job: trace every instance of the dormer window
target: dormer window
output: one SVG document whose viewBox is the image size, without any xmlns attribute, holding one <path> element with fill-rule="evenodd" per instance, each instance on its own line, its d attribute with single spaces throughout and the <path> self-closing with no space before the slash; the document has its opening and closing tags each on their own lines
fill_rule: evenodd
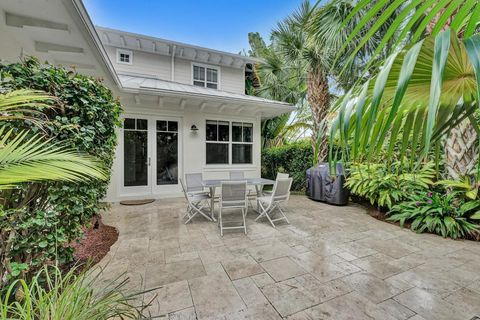
<svg viewBox="0 0 480 320">
<path fill-rule="evenodd" d="M 133 55 L 132 51 L 129 50 L 117 49 L 117 63 L 123 64 L 127 64 L 131 65 L 132 63 Z"/>
<path fill-rule="evenodd" d="M 199 65 L 193 64 L 193 85 L 203 87 L 209 88 L 218 89 L 218 79 L 219 69 L 209 66 Z"/>
</svg>

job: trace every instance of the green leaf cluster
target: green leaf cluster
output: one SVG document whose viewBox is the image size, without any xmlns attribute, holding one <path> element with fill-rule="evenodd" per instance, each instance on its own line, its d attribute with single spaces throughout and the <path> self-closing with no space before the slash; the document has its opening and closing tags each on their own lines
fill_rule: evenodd
<svg viewBox="0 0 480 320">
<path fill-rule="evenodd" d="M 411 229 L 419 233 L 426 232 L 435 233 L 445 237 L 450 237 L 454 239 L 463 238 L 469 235 L 473 235 L 479 232 L 480 226 L 468 220 L 468 212 L 472 209 L 463 200 L 459 200 L 455 192 L 449 193 L 432 191 L 430 192 L 424 192 L 415 194 L 410 200 L 393 206 L 390 212 L 388 220 L 393 221 L 398 221 L 402 227 L 407 222 L 411 223 Z"/>
<path fill-rule="evenodd" d="M 418 170 L 414 172 L 400 162 L 395 162 L 392 164 L 381 163 L 367 164 L 362 163 L 350 165 L 350 173 L 345 184 L 350 190 L 352 194 L 365 198 L 373 205 L 390 208 L 397 203 L 410 198 L 414 194 L 428 189 L 433 183 L 433 179 L 435 176 L 435 171 L 432 163 L 428 163 Z"/>
<path fill-rule="evenodd" d="M 311 167 L 313 159 L 313 153 L 311 145 L 309 141 L 301 141 L 277 147 L 267 148 L 262 151 L 262 177 L 271 179 L 275 179 L 278 172 L 287 172 L 293 179 L 292 186 L 292 190 L 299 191 L 305 190 L 305 178 L 306 170 Z"/>
<path fill-rule="evenodd" d="M 14 281 L 8 288 L 4 297 L 0 299 L 0 319 L 4 320 L 11 319 L 34 320 L 41 319 L 62 320 L 66 319 L 85 320 L 128 319 L 145 319 L 142 315 L 147 304 L 138 304 L 144 292 L 127 293 L 128 279 L 122 281 L 124 274 L 110 281 L 102 281 L 98 278 L 104 271 L 97 268 L 89 271 L 80 271 L 76 266 L 66 273 L 56 266 L 44 266 L 30 281 L 20 280 Z M 17 265 L 14 270 L 22 269 L 24 266 Z"/>
<path fill-rule="evenodd" d="M 41 126 L 35 125 L 35 119 L 26 118 L 21 121 L 0 121 L 0 125 L 14 136 L 20 136 L 26 140 L 35 139 L 40 135 L 59 143 L 67 149 L 95 157 L 105 169 L 102 175 L 109 177 L 117 141 L 116 131 L 120 124 L 121 105 L 101 80 L 79 74 L 73 70 L 40 63 L 36 58 L 28 58 L 20 63 L 10 64 L 0 64 L 0 91 L 5 92 L 26 89 L 43 91 L 56 98 L 47 102 L 42 112 L 45 118 Z M 9 261 L 9 265 L 16 265 L 28 264 L 27 268 L 22 269 L 22 278 L 34 274 L 43 264 L 56 260 L 61 264 L 70 262 L 73 258 L 72 250 L 65 245 L 82 236 L 82 229 L 101 208 L 99 201 L 105 196 L 109 181 L 103 177 L 98 179 L 87 179 L 76 181 L 25 183 L 15 189 L 2 191 L 3 209 L 0 215 L 0 226 L 3 235 L 0 256 L 2 262 Z M 49 148 L 54 148 L 53 142 Z"/>
</svg>

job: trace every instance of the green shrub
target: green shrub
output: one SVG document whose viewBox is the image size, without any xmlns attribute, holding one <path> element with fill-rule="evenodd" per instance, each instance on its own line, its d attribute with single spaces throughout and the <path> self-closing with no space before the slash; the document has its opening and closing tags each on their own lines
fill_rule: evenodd
<svg viewBox="0 0 480 320">
<path fill-rule="evenodd" d="M 403 228 L 404 222 L 411 222 L 411 230 L 421 233 L 426 231 L 455 239 L 478 233 L 479 226 L 467 220 L 468 213 L 472 208 L 463 201 L 456 198 L 456 193 L 434 192 L 423 192 L 415 195 L 408 201 L 406 201 L 392 207 L 388 220 L 393 221 L 398 221 Z"/>
<path fill-rule="evenodd" d="M 390 165 L 382 164 L 354 164 L 350 166 L 350 173 L 347 179 L 346 185 L 350 190 L 352 194 L 365 198 L 370 201 L 371 204 L 389 208 L 397 202 L 408 199 L 414 194 L 428 189 L 429 185 L 433 184 L 432 180 L 435 176 L 433 164 L 429 163 L 414 172 L 408 167 L 404 166 L 399 161 Z"/>
<path fill-rule="evenodd" d="M 61 264 L 69 262 L 73 259 L 72 250 L 64 245 L 82 236 L 82 228 L 100 209 L 99 202 L 105 195 L 109 181 L 90 180 L 78 183 L 38 183 L 26 184 L 12 191 L 2 191 L 4 206 L 0 216 L 0 227 L 5 238 L 0 240 L 0 260 L 6 267 L 10 280 L 18 276 L 26 277 L 34 273 L 46 263 L 56 260 Z M 63 141 L 65 146 L 96 156 L 110 170 L 113 160 L 117 139 L 115 131 L 120 124 L 121 105 L 113 97 L 111 91 L 98 80 L 66 69 L 46 64 L 42 65 L 35 58 L 28 58 L 25 62 L 7 65 L 0 64 L 0 91 L 23 89 L 43 90 L 58 98 L 53 102 L 55 108 L 44 110 L 49 121 L 45 122 L 41 129 L 28 121 L 1 123 L 17 132 L 28 127 L 32 135 L 42 130 L 43 134 L 58 141 Z M 6 277 L 0 274 L 0 288 Z"/>
<path fill-rule="evenodd" d="M 262 152 L 262 176 L 271 179 L 275 179 L 277 172 L 284 172 L 289 174 L 293 179 L 292 190 L 299 191 L 305 190 L 306 184 L 306 170 L 312 166 L 313 158 L 312 146 L 308 140 L 290 144 L 279 147 L 275 147 L 264 149 Z"/>
<path fill-rule="evenodd" d="M 140 319 L 143 306 L 134 306 L 141 296 L 141 292 L 135 293 L 127 293 L 125 288 L 129 280 L 116 279 L 105 283 L 98 280 L 100 273 L 95 269 L 89 272 L 82 272 L 77 275 L 78 271 L 75 267 L 64 275 L 57 267 L 52 266 L 43 268 L 30 281 L 18 280 L 12 283 L 9 287 L 4 298 L 0 300 L 0 319 L 4 320 L 11 319 L 31 320 L 44 319 L 61 320 L 65 319 L 86 320 L 125 319 Z"/>
</svg>

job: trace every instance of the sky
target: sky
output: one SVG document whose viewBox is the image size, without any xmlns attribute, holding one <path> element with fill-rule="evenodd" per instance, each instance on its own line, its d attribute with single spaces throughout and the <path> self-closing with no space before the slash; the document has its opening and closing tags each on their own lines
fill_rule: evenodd
<svg viewBox="0 0 480 320">
<path fill-rule="evenodd" d="M 267 42 L 271 30 L 277 22 L 289 14 L 300 5 L 301 0 L 165 0 L 84 0 L 85 5 L 95 25 L 162 38 L 234 53 L 249 49 L 248 38 L 248 32 L 259 32 Z"/>
</svg>

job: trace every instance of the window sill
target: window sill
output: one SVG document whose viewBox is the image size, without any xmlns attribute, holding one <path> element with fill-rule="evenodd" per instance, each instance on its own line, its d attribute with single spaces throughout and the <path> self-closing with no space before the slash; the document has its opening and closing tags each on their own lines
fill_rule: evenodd
<svg viewBox="0 0 480 320">
<path fill-rule="evenodd" d="M 240 169 L 244 169 L 250 171 L 251 171 L 255 170 L 259 168 L 259 166 L 254 164 L 233 164 L 229 165 L 206 165 L 202 168 L 205 172 L 214 171 L 230 171 L 233 169 L 239 170 Z"/>
</svg>

